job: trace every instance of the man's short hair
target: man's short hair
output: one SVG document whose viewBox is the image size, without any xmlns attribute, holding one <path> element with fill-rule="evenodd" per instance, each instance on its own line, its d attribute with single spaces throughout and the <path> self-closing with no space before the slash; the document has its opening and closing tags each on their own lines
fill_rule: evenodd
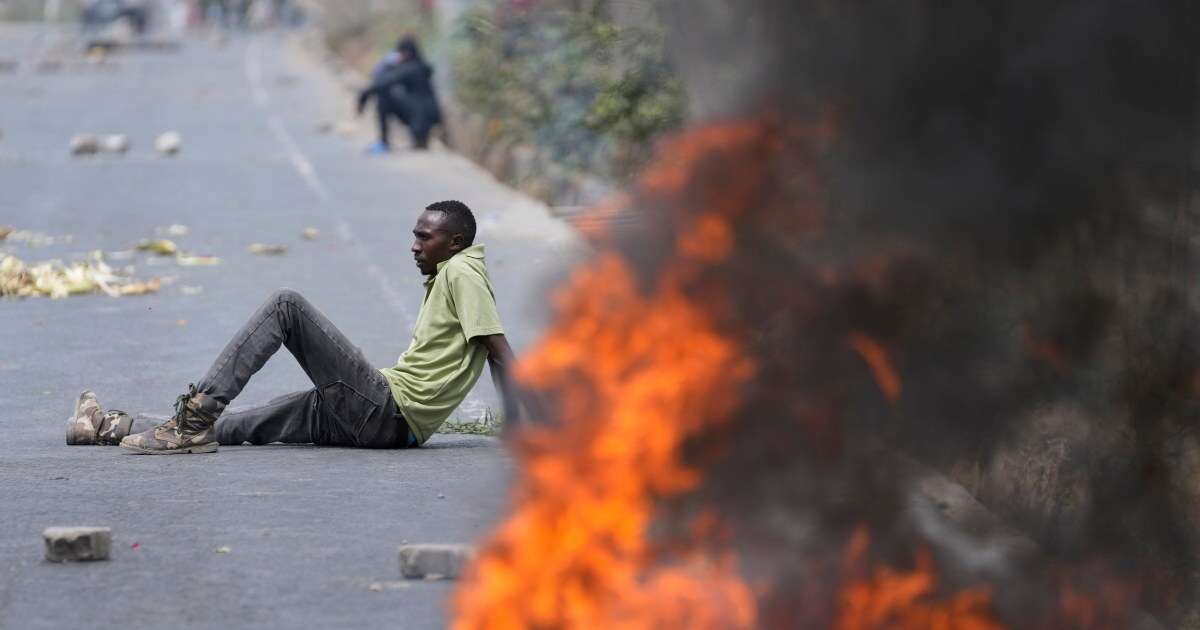
<svg viewBox="0 0 1200 630">
<path fill-rule="evenodd" d="M 466 247 L 472 245 L 476 234 L 476 221 L 470 208 L 463 202 L 455 200 L 448 200 L 432 203 L 426 207 L 426 211 L 440 212 L 446 215 L 446 228 L 452 233 L 459 233 L 463 235 Z"/>
</svg>

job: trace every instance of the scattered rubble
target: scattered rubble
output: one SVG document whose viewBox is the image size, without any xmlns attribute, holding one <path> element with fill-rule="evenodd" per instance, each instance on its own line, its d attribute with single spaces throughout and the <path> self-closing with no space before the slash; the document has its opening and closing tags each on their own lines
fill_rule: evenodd
<svg viewBox="0 0 1200 630">
<path fill-rule="evenodd" d="M 48 297 L 55 299 L 76 295 L 102 292 L 114 297 L 155 293 L 161 288 L 161 280 L 157 278 L 139 282 L 126 275 L 120 275 L 104 262 L 101 252 L 96 251 L 88 260 L 69 264 L 56 260 L 37 263 L 30 265 L 11 255 L 0 256 L 0 297 Z"/>
<path fill-rule="evenodd" d="M 97 153 L 100 149 L 100 142 L 99 138 L 91 134 L 78 134 L 71 138 L 69 146 L 71 154 L 76 156 L 93 155 Z"/>
<path fill-rule="evenodd" d="M 302 237 L 307 240 L 316 240 L 319 236 L 320 232 L 317 228 L 313 227 L 306 227 L 302 232 Z"/>
<path fill-rule="evenodd" d="M 250 253 L 262 256 L 278 256 L 286 254 L 288 250 L 287 245 L 254 243 L 247 248 Z"/>
<path fill-rule="evenodd" d="M 163 155 L 172 156 L 176 154 L 180 151 L 182 143 L 182 137 L 178 132 L 172 131 L 161 133 L 156 139 L 154 144 L 156 151 Z"/>
<path fill-rule="evenodd" d="M 400 566 L 402 576 L 408 579 L 420 579 L 433 580 L 457 578 L 466 564 L 475 557 L 474 546 L 461 544 L 408 544 L 399 547 Z"/>
<path fill-rule="evenodd" d="M 83 132 L 72 137 L 69 145 L 71 154 L 77 156 L 94 155 L 101 152 L 117 154 L 125 154 L 130 148 L 129 138 L 123 134 L 109 134 L 101 136 Z"/>
<path fill-rule="evenodd" d="M 54 527 L 44 530 L 42 535 L 45 545 L 45 559 L 50 562 L 89 561 L 108 560 L 111 547 L 111 529 L 106 527 Z"/>
<path fill-rule="evenodd" d="M 104 137 L 101 143 L 101 147 L 104 151 L 109 153 L 124 154 L 129 150 L 130 144 L 127 136 L 120 134 L 111 134 Z"/>
</svg>

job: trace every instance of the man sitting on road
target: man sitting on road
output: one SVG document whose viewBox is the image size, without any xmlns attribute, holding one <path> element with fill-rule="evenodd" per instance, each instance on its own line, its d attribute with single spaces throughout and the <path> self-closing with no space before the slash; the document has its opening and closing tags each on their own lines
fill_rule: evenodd
<svg viewBox="0 0 1200 630">
<path fill-rule="evenodd" d="M 374 369 L 360 351 L 325 316 L 297 292 L 284 289 L 273 294 L 231 340 L 199 383 L 177 398 L 174 416 L 160 425 L 138 432 L 130 415 L 117 411 L 104 412 L 91 391 L 82 392 L 67 428 L 67 444 L 114 444 L 142 454 L 214 453 L 220 444 L 306 443 L 374 448 L 401 448 L 422 445 L 462 401 L 479 378 L 486 358 L 503 397 L 507 416 L 515 422 L 517 410 L 510 377 L 515 357 L 502 329 L 484 259 L 484 245 L 473 243 L 477 227 L 471 210 L 460 201 L 442 201 L 429 205 L 416 222 L 411 250 L 425 281 L 426 294 L 416 321 L 411 343 L 393 368 Z M 223 411 L 281 345 L 290 350 L 315 387 L 278 398 L 264 405 L 222 415 Z"/>
</svg>

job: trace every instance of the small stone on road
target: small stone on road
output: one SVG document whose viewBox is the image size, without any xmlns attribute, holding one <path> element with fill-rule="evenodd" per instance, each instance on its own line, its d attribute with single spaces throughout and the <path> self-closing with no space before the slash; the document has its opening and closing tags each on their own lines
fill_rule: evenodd
<svg viewBox="0 0 1200 630">
<path fill-rule="evenodd" d="M 128 139 L 125 135 L 117 134 L 111 134 L 104 137 L 101 144 L 103 150 L 109 153 L 123 154 L 128 151 L 130 144 Z"/>
<path fill-rule="evenodd" d="M 169 156 L 177 154 L 181 148 L 182 142 L 182 138 L 178 132 L 173 131 L 169 131 L 159 135 L 156 139 L 154 144 L 155 148 L 160 154 Z"/>
<path fill-rule="evenodd" d="M 93 155 L 99 151 L 100 147 L 100 141 L 96 136 L 89 134 L 80 134 L 71 138 L 69 147 L 72 155 L 80 156 L 81 155 Z"/>
</svg>

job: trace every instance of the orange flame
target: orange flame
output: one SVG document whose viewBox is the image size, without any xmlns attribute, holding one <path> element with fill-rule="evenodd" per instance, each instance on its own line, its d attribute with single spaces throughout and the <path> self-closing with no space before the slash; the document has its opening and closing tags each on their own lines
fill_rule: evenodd
<svg viewBox="0 0 1200 630">
<path fill-rule="evenodd" d="M 1005 627 L 995 621 L 990 611 L 990 593 L 984 588 L 969 589 L 957 593 L 947 601 L 934 601 L 937 579 L 932 557 L 927 549 L 919 549 L 916 558 L 916 567 L 910 571 L 901 571 L 885 567 L 877 568 L 870 576 L 843 586 L 836 628 L 842 630 L 1001 630 Z M 847 570 L 856 573 L 870 541 L 866 530 L 860 528 L 853 536 L 847 551 Z"/>
<path fill-rule="evenodd" d="M 659 534 L 658 507 L 667 499 L 698 489 L 710 454 L 684 449 L 691 439 L 729 425 L 741 391 L 757 369 L 734 331 L 726 330 L 731 292 L 710 274 L 739 252 L 738 221 L 756 221 L 759 232 L 779 238 L 806 237 L 820 231 L 826 214 L 812 199 L 766 199 L 773 155 L 799 133 L 818 144 L 830 134 L 827 123 L 811 130 L 784 129 L 771 116 L 693 130 L 666 148 L 666 156 L 644 174 L 638 193 L 678 214 L 680 228 L 669 260 L 651 276 L 637 276 L 625 259 L 601 242 L 598 258 L 575 274 L 556 300 L 556 322 L 521 365 L 519 378 L 528 388 L 553 393 L 557 424 L 523 432 L 515 443 L 519 460 L 513 512 L 487 540 L 453 599 L 456 630 L 547 628 L 750 628 L 759 622 L 756 595 L 742 577 L 719 515 L 700 507 L 688 526 Z M 912 572 L 882 569 L 841 589 L 835 628 L 842 630 L 913 629 L 1000 630 L 989 614 L 990 598 L 985 590 L 967 590 L 945 601 L 935 599 L 936 576 L 931 555 L 922 551 Z M 883 345 L 861 333 L 850 333 L 846 342 L 864 359 L 889 400 L 899 397 L 902 383 Z M 833 422 L 832 414 L 818 404 L 807 411 L 823 426 Z M 865 532 L 851 546 L 850 558 L 856 563 L 866 549 Z M 809 173 L 788 180 L 804 192 L 813 192 Z M 610 214 L 630 200 L 623 198 L 597 211 Z M 766 203 L 793 203 L 777 212 L 762 212 Z M 598 228 L 590 236 L 602 238 L 606 231 Z M 706 168 L 722 176 L 705 177 Z"/>
<path fill-rule="evenodd" d="M 1130 627 L 1133 613 L 1142 590 L 1139 580 L 1118 576 L 1101 564 L 1083 565 L 1061 569 L 1057 576 L 1058 602 L 1054 617 L 1044 625 L 1049 628 L 1073 628 L 1081 630 L 1105 630 Z"/>
<path fill-rule="evenodd" d="M 667 286 L 651 297 L 640 296 L 628 266 L 613 255 L 576 274 L 559 307 L 565 316 L 521 368 L 524 383 L 560 392 L 563 422 L 558 428 L 528 436 L 523 445 L 517 512 L 485 549 L 455 602 L 459 613 L 455 628 L 606 627 L 650 628 L 667 622 L 696 628 L 749 627 L 754 619 L 753 599 L 747 586 L 736 578 L 731 556 L 711 560 L 697 553 L 661 566 L 647 533 L 657 499 L 696 487 L 700 472 L 680 461 L 680 444 L 708 422 L 721 422 L 732 409 L 738 387 L 753 371 L 733 342 L 717 333 L 704 311 Z M 722 238 L 720 231 L 706 226 L 696 238 Z"/>
<path fill-rule="evenodd" d="M 898 399 L 902 389 L 901 379 L 893 366 L 886 349 L 879 342 L 861 333 L 853 332 L 848 335 L 847 340 L 849 344 L 863 359 L 871 370 L 878 385 L 888 400 L 894 402 Z"/>
<path fill-rule="evenodd" d="M 753 208 L 743 202 L 759 185 L 753 178 L 718 188 L 703 188 L 702 197 L 720 195 L 724 202 L 709 204 L 677 235 L 674 258 L 646 285 L 639 285 L 630 266 L 616 253 L 601 254 L 590 266 L 578 271 L 558 298 L 556 324 L 522 363 L 519 377 L 525 386 L 554 393 L 559 425 L 521 435 L 517 448 L 521 464 L 516 482 L 515 512 L 486 543 L 454 600 L 457 630 L 555 627 L 598 628 L 742 628 L 754 626 L 757 611 L 752 590 L 740 579 L 733 553 L 719 550 L 719 523 L 711 513 L 698 516 L 687 534 L 673 534 L 670 549 L 657 543 L 650 529 L 660 500 L 698 487 L 703 462 L 685 463 L 682 450 L 688 439 L 729 420 L 742 385 L 755 369 L 733 336 L 719 331 L 714 314 L 721 311 L 721 290 L 706 291 L 704 302 L 688 294 L 709 267 L 721 264 L 736 247 L 730 221 Z M 643 191 L 652 195 L 694 192 L 688 181 L 696 162 L 715 152 L 750 150 L 763 162 L 774 134 L 771 126 L 747 122 L 712 126 L 684 136 L 642 180 Z"/>
</svg>

